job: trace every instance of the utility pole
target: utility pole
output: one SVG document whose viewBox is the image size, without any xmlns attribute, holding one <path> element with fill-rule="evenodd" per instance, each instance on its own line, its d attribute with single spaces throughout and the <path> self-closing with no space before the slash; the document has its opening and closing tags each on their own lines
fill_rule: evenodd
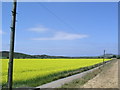
<svg viewBox="0 0 120 90">
<path fill-rule="evenodd" d="M 104 65 L 105 55 L 105 49 L 104 51 L 103 59 L 103 63 Z"/>
<path fill-rule="evenodd" d="M 15 34 L 15 28 L 16 16 L 16 12 L 17 0 L 14 0 L 13 3 L 12 16 L 11 30 L 10 43 L 10 47 L 9 60 L 8 74 L 8 89 L 11 90 L 12 90 L 12 85 L 13 71 L 13 66 L 14 52 L 14 48 Z"/>
</svg>

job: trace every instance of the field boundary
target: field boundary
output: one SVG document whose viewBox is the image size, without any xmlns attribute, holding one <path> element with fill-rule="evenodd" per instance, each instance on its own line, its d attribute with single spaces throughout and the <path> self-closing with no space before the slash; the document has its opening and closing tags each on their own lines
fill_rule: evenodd
<svg viewBox="0 0 120 90">
<path fill-rule="evenodd" d="M 100 68 L 101 67 L 103 66 L 103 62 L 101 63 L 90 66 L 86 67 L 82 67 L 85 68 L 89 68 L 85 70 L 86 71 L 80 72 L 77 74 L 72 75 L 61 79 L 59 79 L 55 81 L 49 82 L 51 83 L 44 84 L 40 86 L 36 87 L 37 88 L 56 88 L 60 87 L 66 83 L 70 83 L 69 82 L 82 77 L 88 73 Z M 107 64 L 111 62 L 112 60 L 108 61 L 106 61 L 105 64 Z M 94 66 L 96 67 L 93 67 Z M 91 68 L 90 69 L 90 67 L 91 67 Z"/>
<path fill-rule="evenodd" d="M 104 76 L 103 74 L 110 72 L 109 71 L 109 68 L 113 67 L 114 64 L 118 62 L 118 60 L 115 60 L 111 62 L 106 64 L 107 65 L 103 65 L 105 66 L 100 68 L 101 69 L 97 69 L 87 74 L 81 78 L 77 79 L 65 84 L 62 86 L 60 87 L 62 88 L 91 88 L 89 87 L 83 87 L 86 83 L 90 82 L 89 83 L 91 85 L 90 83 L 93 83 L 94 83 L 94 84 L 91 84 L 94 86 L 94 85 L 95 84 L 98 85 L 94 82 L 95 81 L 91 82 L 90 81 L 94 80 L 94 78 L 98 77 L 102 74 Z M 102 81 L 99 81 L 100 84 Z M 108 80 L 107 78 L 106 82 Z M 107 87 L 109 88 L 111 87 Z M 116 86 L 115 88 L 117 88 Z M 113 87 L 112 89 L 114 89 Z M 105 90 L 104 88 L 103 90 Z M 109 73 L 109 75 L 110 75 L 110 74 Z M 104 79 L 105 81 L 105 78 Z M 102 79 L 101 78 L 101 80 L 102 80 Z M 97 87 L 96 86 L 96 88 L 97 88 Z M 88 89 L 88 90 L 89 90 L 90 89 Z M 96 89 L 95 88 L 95 90 L 96 90 Z M 109 90 L 110 89 L 108 89 L 108 90 Z M 107 71 L 108 71 L 108 72 L 107 72 Z"/>
</svg>

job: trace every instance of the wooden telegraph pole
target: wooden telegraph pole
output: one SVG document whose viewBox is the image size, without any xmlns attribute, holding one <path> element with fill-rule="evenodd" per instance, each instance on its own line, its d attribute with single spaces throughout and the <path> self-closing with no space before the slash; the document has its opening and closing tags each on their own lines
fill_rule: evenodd
<svg viewBox="0 0 120 90">
<path fill-rule="evenodd" d="M 105 55 L 105 49 L 104 51 L 103 59 L 103 63 L 104 65 Z"/>
<path fill-rule="evenodd" d="M 12 17 L 11 30 L 10 43 L 10 47 L 9 60 L 8 74 L 8 89 L 11 90 L 12 90 L 12 83 L 13 69 L 13 64 L 14 52 L 14 48 L 15 34 L 15 28 L 16 16 L 16 12 L 17 0 L 14 0 L 13 3 Z"/>
</svg>

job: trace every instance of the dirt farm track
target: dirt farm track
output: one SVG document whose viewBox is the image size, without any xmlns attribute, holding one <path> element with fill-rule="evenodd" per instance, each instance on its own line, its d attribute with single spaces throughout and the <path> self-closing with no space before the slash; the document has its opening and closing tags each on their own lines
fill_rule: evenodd
<svg viewBox="0 0 120 90">
<path fill-rule="evenodd" d="M 83 88 L 118 88 L 118 61 L 117 61 L 113 63 L 112 66 L 104 70 L 94 78 L 90 80 L 85 84 L 84 83 Z"/>
</svg>

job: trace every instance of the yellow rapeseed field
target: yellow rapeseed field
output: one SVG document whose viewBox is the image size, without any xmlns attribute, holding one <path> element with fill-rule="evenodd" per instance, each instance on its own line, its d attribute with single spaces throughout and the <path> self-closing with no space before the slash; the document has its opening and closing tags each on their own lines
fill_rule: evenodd
<svg viewBox="0 0 120 90">
<path fill-rule="evenodd" d="M 14 59 L 14 67 L 13 78 L 13 82 L 25 81 L 33 79 L 40 77 L 46 76 L 50 74 L 52 74 L 63 71 L 73 70 L 83 67 L 93 65 L 99 63 L 103 61 L 103 59 Z M 8 65 L 8 59 L 1 59 L 2 61 L 2 83 L 5 84 L 7 83 Z M 111 59 L 105 59 L 105 61 L 106 61 Z"/>
</svg>

